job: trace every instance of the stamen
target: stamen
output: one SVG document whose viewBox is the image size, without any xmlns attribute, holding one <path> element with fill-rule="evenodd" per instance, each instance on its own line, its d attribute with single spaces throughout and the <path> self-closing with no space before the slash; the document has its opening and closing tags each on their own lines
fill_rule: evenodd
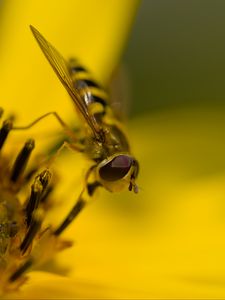
<svg viewBox="0 0 225 300">
<path fill-rule="evenodd" d="M 1 150 L 3 146 L 9 133 L 12 128 L 12 121 L 10 120 L 5 120 L 3 123 L 2 128 L 0 130 L 0 148 Z"/>
<path fill-rule="evenodd" d="M 25 237 L 23 241 L 20 246 L 20 249 L 22 253 L 23 255 L 31 244 L 33 240 L 41 226 L 42 220 L 40 219 L 36 219 L 34 220 L 33 220 Z"/>
<path fill-rule="evenodd" d="M 25 211 L 26 211 L 27 219 L 26 217 L 27 226 L 31 226 L 30 225 L 32 219 L 33 211 L 38 207 L 40 199 L 41 193 L 42 195 L 43 188 L 41 184 L 39 179 L 37 177 L 34 183 L 31 188 L 31 193 L 30 198 L 28 202 Z"/>
<path fill-rule="evenodd" d="M 44 170 L 40 175 L 39 173 L 38 177 L 43 187 L 43 190 L 45 190 L 50 180 L 51 176 L 51 174 L 47 168 L 46 170 Z"/>
<path fill-rule="evenodd" d="M 9 281 L 12 282 L 16 281 L 32 264 L 32 260 L 30 260 L 32 259 L 28 260 L 22 265 L 10 276 Z"/>
<path fill-rule="evenodd" d="M 20 176 L 23 172 L 26 166 L 31 153 L 34 148 L 35 144 L 33 139 L 29 139 L 25 144 L 21 151 L 17 157 L 12 170 L 11 177 L 11 181 L 16 182 Z"/>
<path fill-rule="evenodd" d="M 39 204 L 42 199 L 43 193 L 45 198 L 46 196 L 44 192 L 45 192 L 48 184 L 50 180 L 51 176 L 50 172 L 47 170 L 45 170 L 35 178 L 35 181 L 31 188 L 31 193 L 30 198 L 25 209 L 27 218 L 26 220 L 27 224 L 27 226 L 29 226 L 31 222 L 34 210 L 35 210 L 38 208 Z"/>
<path fill-rule="evenodd" d="M 31 266 L 42 263 L 50 259 L 60 249 L 71 246 L 71 243 L 65 242 L 61 237 L 57 237 L 68 225 L 84 206 L 83 200 L 78 201 L 73 210 L 58 229 L 54 233 L 51 227 L 43 222 L 49 207 L 45 202 L 48 203 L 51 193 L 54 189 L 54 183 L 50 184 L 51 174 L 49 170 L 39 171 L 38 161 L 32 166 L 28 168 L 28 172 L 24 172 L 35 144 L 34 139 L 28 139 L 17 156 L 11 170 L 9 170 L 10 160 L 11 156 L 4 153 L 0 156 L 1 167 L 0 170 L 0 192 L 1 196 L 0 205 L 0 227 L 1 231 L 0 252 L 0 296 L 6 291 L 15 290 L 23 283 L 25 278 L 24 274 Z M 0 151 L 5 144 L 9 133 L 13 128 L 12 119 L 6 119 L 0 128 Z M 30 185 L 30 180 L 33 181 L 31 187 L 30 194 L 27 195 L 27 189 Z M 32 180 L 33 175 L 37 172 L 39 172 L 37 176 Z M 0 118 L 3 111 L 0 107 Z"/>
<path fill-rule="evenodd" d="M 50 194 L 51 194 L 53 190 L 53 186 L 49 186 L 44 193 L 44 191 L 43 191 L 41 199 L 40 198 L 41 203 L 45 203 L 47 199 L 48 199 Z"/>
</svg>

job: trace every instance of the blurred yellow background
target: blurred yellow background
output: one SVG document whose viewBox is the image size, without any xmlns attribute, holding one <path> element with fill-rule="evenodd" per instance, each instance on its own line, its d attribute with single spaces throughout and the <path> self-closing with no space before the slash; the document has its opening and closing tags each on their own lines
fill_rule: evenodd
<svg viewBox="0 0 225 300">
<path fill-rule="evenodd" d="M 142 3 L 125 58 L 130 72 L 133 102 L 131 107 L 132 123 L 131 133 L 137 135 L 134 144 L 140 157 L 141 170 L 139 182 L 142 189 L 139 195 L 140 199 L 138 205 L 132 197 L 129 208 L 135 206 L 132 212 L 136 229 L 141 223 L 138 236 L 148 235 L 148 246 L 143 242 L 136 256 L 142 259 L 145 251 L 145 263 L 142 270 L 149 270 L 149 279 L 148 284 L 153 292 L 153 297 L 160 297 L 157 293 L 160 289 L 162 298 L 225 298 L 225 245 L 224 241 L 225 217 L 225 93 L 224 85 L 225 79 L 225 44 L 224 39 L 225 17 L 225 1 L 182 1 L 168 0 L 146 1 Z M 148 220 L 148 224 L 143 225 L 143 220 Z"/>
</svg>

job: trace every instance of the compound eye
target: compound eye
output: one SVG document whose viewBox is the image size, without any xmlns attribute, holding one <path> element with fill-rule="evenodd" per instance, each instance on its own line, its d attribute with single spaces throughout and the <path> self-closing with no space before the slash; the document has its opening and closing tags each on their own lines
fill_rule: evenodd
<svg viewBox="0 0 225 300">
<path fill-rule="evenodd" d="M 133 159 L 131 157 L 124 155 L 120 155 L 116 157 L 108 163 L 102 167 L 100 168 L 99 173 L 100 177 L 104 180 L 109 181 L 115 181 L 121 179 L 129 172 L 130 168 L 133 163 Z"/>
</svg>

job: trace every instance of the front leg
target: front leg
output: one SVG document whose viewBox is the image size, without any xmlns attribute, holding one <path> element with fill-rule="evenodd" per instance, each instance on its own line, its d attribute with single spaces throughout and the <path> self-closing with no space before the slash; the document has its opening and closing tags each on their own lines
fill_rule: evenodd
<svg viewBox="0 0 225 300">
<path fill-rule="evenodd" d="M 101 186 L 101 185 L 97 180 L 91 181 L 91 176 L 93 173 L 96 167 L 96 165 L 90 168 L 87 173 L 85 182 L 85 186 L 78 199 L 73 207 L 68 214 L 64 220 L 60 225 L 54 232 L 55 235 L 58 236 L 63 232 L 78 215 L 83 209 L 93 198 L 93 196 L 97 188 Z"/>
</svg>

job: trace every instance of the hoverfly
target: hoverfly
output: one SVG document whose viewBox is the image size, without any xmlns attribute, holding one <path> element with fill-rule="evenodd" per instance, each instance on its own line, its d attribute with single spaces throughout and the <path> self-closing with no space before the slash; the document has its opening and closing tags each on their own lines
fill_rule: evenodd
<svg viewBox="0 0 225 300">
<path fill-rule="evenodd" d="M 138 192 L 138 188 L 135 182 L 139 168 L 137 160 L 131 155 L 128 142 L 121 128 L 121 124 L 110 105 L 106 100 L 105 93 L 98 82 L 93 80 L 86 68 L 74 60 L 67 61 L 61 55 L 42 35 L 39 31 L 32 26 L 29 26 L 42 51 L 58 77 L 70 96 L 78 112 L 85 124 L 85 136 L 82 141 L 78 141 L 74 132 L 67 127 L 65 123 L 56 112 L 52 112 L 45 115 L 36 120 L 33 124 L 49 114 L 53 114 L 61 124 L 71 139 L 71 143 L 68 146 L 84 153 L 93 163 L 92 167 L 87 171 L 85 186 L 76 203 L 63 222 L 55 231 L 55 235 L 59 235 L 67 227 L 83 208 L 88 201 L 93 195 L 97 187 L 103 187 L 112 192 L 116 192 L 122 190 L 125 186 L 131 191 Z"/>
</svg>

